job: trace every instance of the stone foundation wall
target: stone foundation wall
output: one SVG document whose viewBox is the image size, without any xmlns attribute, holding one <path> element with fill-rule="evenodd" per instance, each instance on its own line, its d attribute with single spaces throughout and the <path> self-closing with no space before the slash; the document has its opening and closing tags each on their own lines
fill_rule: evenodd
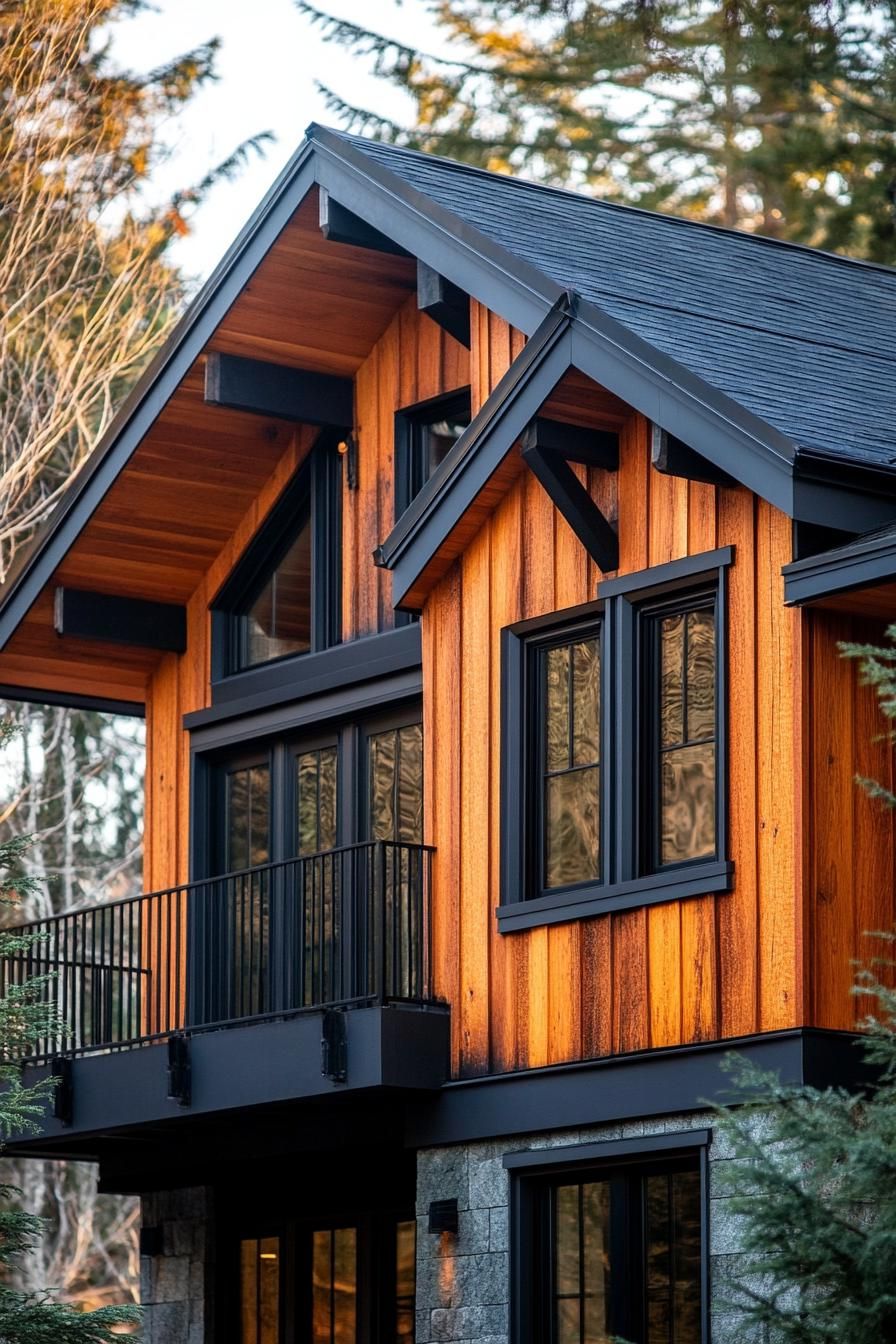
<svg viewBox="0 0 896 1344">
<path fill-rule="evenodd" d="M 417 1272 L 417 1344 L 508 1344 L 509 1278 L 508 1174 L 502 1164 L 504 1153 L 532 1149 L 555 1149 L 575 1144 L 705 1128 L 711 1123 L 704 1112 L 646 1121 L 513 1138 L 470 1145 L 423 1150 L 418 1154 L 417 1199 L 418 1231 Z M 709 1252 L 710 1256 L 712 1344 L 759 1344 L 741 1317 L 723 1308 L 725 1286 L 740 1255 L 737 1220 L 721 1190 L 721 1170 L 732 1155 L 716 1140 L 709 1149 L 710 1185 Z M 459 1234 L 430 1234 L 426 1224 L 430 1200 L 458 1198 Z"/>
<path fill-rule="evenodd" d="M 214 1339 L 213 1303 L 214 1247 L 211 1191 L 204 1186 L 153 1193 L 142 1197 L 142 1226 L 161 1228 L 162 1242 L 161 1255 L 141 1257 L 141 1299 L 144 1309 L 143 1344 L 210 1344 Z"/>
</svg>

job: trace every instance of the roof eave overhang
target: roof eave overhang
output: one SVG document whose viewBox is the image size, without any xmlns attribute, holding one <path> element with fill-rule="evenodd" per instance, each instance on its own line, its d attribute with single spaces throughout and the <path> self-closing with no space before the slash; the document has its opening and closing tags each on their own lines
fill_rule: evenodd
<svg viewBox="0 0 896 1344">
<path fill-rule="evenodd" d="M 891 534 L 857 540 L 844 546 L 796 561 L 783 567 L 785 603 L 794 607 L 890 583 L 896 582 L 896 530 Z"/>
</svg>

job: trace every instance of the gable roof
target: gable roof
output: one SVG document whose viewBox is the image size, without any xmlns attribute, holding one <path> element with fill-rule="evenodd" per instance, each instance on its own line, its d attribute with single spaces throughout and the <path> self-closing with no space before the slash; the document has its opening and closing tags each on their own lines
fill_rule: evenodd
<svg viewBox="0 0 896 1344">
<path fill-rule="evenodd" d="M 288 221 L 316 183 L 342 204 L 530 335 L 562 307 L 569 317 L 569 361 L 792 516 L 829 522 L 833 500 L 842 529 L 863 530 L 896 518 L 896 450 L 888 433 L 896 411 L 896 362 L 885 346 L 896 310 L 896 271 L 813 251 L 601 202 L 314 126 L 135 389 L 63 500 L 11 574 L 0 596 L 0 648 L 6 643 Z M 465 456 L 475 457 L 481 441 L 472 426 L 426 487 L 430 504 Z M 436 501 L 427 518 L 426 548 L 437 547 L 453 526 L 451 508 Z M 546 378 L 545 364 L 532 361 L 516 375 L 511 398 L 533 399 L 532 377 Z M 488 412 L 486 441 L 493 456 L 510 449 Z"/>
</svg>

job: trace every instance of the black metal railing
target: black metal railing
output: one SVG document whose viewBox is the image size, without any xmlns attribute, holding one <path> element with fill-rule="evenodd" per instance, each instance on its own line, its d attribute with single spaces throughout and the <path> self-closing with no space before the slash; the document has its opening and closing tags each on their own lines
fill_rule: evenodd
<svg viewBox="0 0 896 1344">
<path fill-rule="evenodd" d="M 432 850 L 425 846 L 378 840 L 305 856 L 40 920 L 15 930 L 30 938 L 28 947 L 0 962 L 0 992 L 37 976 L 48 976 L 42 991 L 58 1019 L 53 1034 L 37 1043 L 29 1059 L 130 1047 L 184 1031 L 192 1032 L 337 1005 L 350 1006 L 397 1000 L 426 1002 L 432 998 L 430 900 Z"/>
</svg>

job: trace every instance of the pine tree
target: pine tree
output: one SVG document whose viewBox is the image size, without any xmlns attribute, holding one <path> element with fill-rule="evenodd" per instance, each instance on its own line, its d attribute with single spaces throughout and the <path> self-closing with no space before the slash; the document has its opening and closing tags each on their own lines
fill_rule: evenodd
<svg viewBox="0 0 896 1344">
<path fill-rule="evenodd" d="M 107 1307 L 83 1314 L 70 1305 L 56 1300 L 51 1292 L 20 1292 L 10 1284 L 8 1274 L 32 1251 L 41 1232 L 41 1220 L 15 1206 L 18 1192 L 8 1185 L 0 1187 L 0 1270 L 5 1271 L 0 1282 L 0 1341 L 4 1344 L 102 1344 L 118 1337 L 112 1327 L 137 1322 L 140 1314 L 132 1307 Z M 0 1134 L 6 1139 L 11 1133 L 36 1132 L 52 1096 L 53 1080 L 49 1078 L 28 1087 L 23 1082 L 19 1061 L 36 1042 L 55 1031 L 54 1015 L 44 993 L 48 976 L 34 976 L 20 984 L 10 984 L 0 999 Z M 21 836 L 0 841 L 0 906 L 15 907 L 34 894 L 35 880 L 22 875 L 22 860 L 28 849 L 29 837 Z M 23 956 L 34 940 L 6 929 L 0 931 L 0 961 Z M 9 720 L 0 722 L 0 750 L 7 746 L 16 729 Z"/>
<path fill-rule="evenodd" d="M 577 187 L 606 198 L 892 262 L 896 260 L 896 111 L 896 8 L 883 0 L 604 0 L 429 0 L 436 27 L 457 51 L 457 59 L 437 58 L 357 24 L 334 18 L 312 0 L 297 0 L 298 7 L 328 38 L 370 59 L 377 74 L 411 95 L 415 116 L 410 129 L 347 101 L 331 88 L 320 86 L 330 106 L 350 129 L 502 171 L 520 171 L 548 183 Z"/>
</svg>

